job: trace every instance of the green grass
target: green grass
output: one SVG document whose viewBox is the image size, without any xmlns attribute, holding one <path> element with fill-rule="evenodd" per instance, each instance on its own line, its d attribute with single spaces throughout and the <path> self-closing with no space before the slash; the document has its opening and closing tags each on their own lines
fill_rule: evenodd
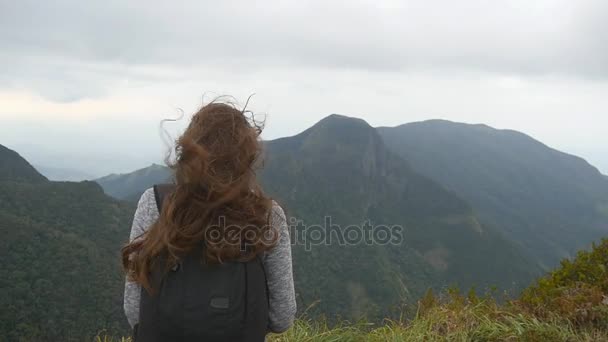
<svg viewBox="0 0 608 342">
<path fill-rule="evenodd" d="M 315 341 L 460 341 L 527 341 L 531 342 L 558 341 L 608 341 L 608 331 L 592 328 L 581 328 L 560 319 L 541 320 L 530 314 L 522 312 L 516 307 L 496 305 L 494 301 L 488 300 L 456 302 L 452 301 L 435 306 L 409 322 L 398 322 L 390 321 L 378 326 L 361 322 L 353 324 L 343 323 L 333 328 L 322 322 L 304 319 L 299 319 L 289 331 L 281 335 L 271 335 L 268 340 L 272 342 Z"/>
<path fill-rule="evenodd" d="M 595 342 L 608 341 L 608 331 L 590 327 L 578 327 L 574 324 L 557 318 L 542 320 L 511 305 L 503 306 L 498 305 L 492 300 L 472 300 L 454 297 L 447 302 L 427 309 L 416 318 L 408 322 L 388 321 L 379 325 L 363 322 L 352 323 L 342 322 L 332 327 L 323 321 L 303 318 L 297 320 L 292 328 L 282 335 L 271 334 L 268 338 L 268 342 L 293 342 L 308 341 L 312 342 L 365 341 L 466 341 L 515 341 L 538 342 Z M 98 337 L 96 342 L 131 342 L 130 338 L 116 339 Z"/>
</svg>

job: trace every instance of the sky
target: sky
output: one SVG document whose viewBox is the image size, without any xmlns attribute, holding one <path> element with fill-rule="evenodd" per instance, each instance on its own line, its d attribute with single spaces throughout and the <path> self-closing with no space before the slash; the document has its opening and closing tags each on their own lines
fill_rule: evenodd
<svg viewBox="0 0 608 342">
<path fill-rule="evenodd" d="M 179 1 L 59 1 L 0 0 L 0 143 L 15 149 L 36 165 L 78 169 L 97 176 L 113 172 L 127 172 L 161 160 L 168 147 L 159 126 L 162 119 L 184 117 L 180 122 L 165 126 L 173 139 L 200 105 L 220 95 L 231 95 L 242 104 L 255 93 L 248 107 L 266 118 L 265 140 L 296 134 L 333 112 L 363 118 L 373 126 L 387 126 L 438 118 L 522 131 L 554 148 L 583 157 L 608 175 L 608 2 L 603 0 L 419 1 L 370 0 L 331 1 L 321 0 L 297 1 Z"/>
</svg>

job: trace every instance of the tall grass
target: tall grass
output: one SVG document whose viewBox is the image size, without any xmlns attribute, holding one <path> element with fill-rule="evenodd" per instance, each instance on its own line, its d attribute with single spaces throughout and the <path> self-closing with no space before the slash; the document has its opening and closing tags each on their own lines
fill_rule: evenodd
<svg viewBox="0 0 608 342">
<path fill-rule="evenodd" d="M 439 300 L 430 307 L 421 307 L 418 316 L 408 321 L 387 321 L 381 324 L 373 324 L 362 321 L 353 323 L 343 322 L 331 326 L 323 320 L 303 318 L 296 320 L 293 327 L 284 334 L 272 334 L 268 336 L 268 342 L 293 342 L 308 341 L 312 342 L 365 341 L 417 341 L 481 341 L 570 342 L 595 342 L 608 341 L 608 331 L 597 327 L 589 326 L 581 326 L 559 317 L 547 318 L 540 318 L 520 307 L 513 304 L 499 305 L 491 299 L 470 299 L 453 293 L 448 300 L 441 302 Z M 94 342 L 132 342 L 127 338 L 113 339 L 99 336 Z"/>
<path fill-rule="evenodd" d="M 608 341 L 608 332 L 593 328 L 580 328 L 566 321 L 557 319 L 541 320 L 514 307 L 501 307 L 492 301 L 482 300 L 475 302 L 466 300 L 457 304 L 453 301 L 425 309 L 425 313 L 407 322 L 388 321 L 378 326 L 362 322 L 351 324 L 344 322 L 332 328 L 322 322 L 306 319 L 299 319 L 289 331 L 281 335 L 271 335 L 268 340 L 272 342 L 315 341 L 441 341 L 487 341 L 574 342 Z"/>
</svg>

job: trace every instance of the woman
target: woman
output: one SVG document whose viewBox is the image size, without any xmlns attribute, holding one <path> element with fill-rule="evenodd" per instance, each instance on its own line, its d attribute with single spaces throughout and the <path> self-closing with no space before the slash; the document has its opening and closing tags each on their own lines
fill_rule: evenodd
<svg viewBox="0 0 608 342">
<path fill-rule="evenodd" d="M 164 196 L 158 192 L 160 188 L 148 189 L 139 200 L 130 235 L 130 243 L 123 248 L 122 257 L 127 276 L 124 298 L 124 309 L 137 341 L 262 341 L 268 331 L 277 333 L 284 332 L 292 325 L 296 311 L 296 306 L 292 272 L 290 238 L 284 213 L 280 206 L 265 195 L 256 180 L 254 168 L 261 150 L 260 126 L 231 105 L 220 103 L 212 103 L 201 108 L 193 117 L 187 129 L 177 141 L 175 150 L 176 161 L 170 165 L 174 172 L 174 185 Z"/>
</svg>

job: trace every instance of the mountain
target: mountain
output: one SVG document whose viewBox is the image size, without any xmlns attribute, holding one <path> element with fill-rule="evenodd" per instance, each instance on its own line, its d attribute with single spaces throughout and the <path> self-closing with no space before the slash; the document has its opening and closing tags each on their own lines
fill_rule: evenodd
<svg viewBox="0 0 608 342">
<path fill-rule="evenodd" d="M 608 211 L 608 179 L 583 160 L 552 149 L 518 132 L 497 130 L 484 126 L 435 121 L 375 129 L 362 120 L 332 114 L 298 135 L 265 142 L 265 162 L 258 174 L 266 191 L 286 209 L 292 230 L 295 282 L 301 312 L 351 319 L 394 317 L 412 306 L 428 287 L 439 289 L 447 286 L 519 289 L 542 271 L 541 267 L 607 233 Z M 148 186 L 170 180 L 170 169 L 156 164 L 126 175 L 111 175 L 94 182 L 53 182 L 44 177 L 17 153 L 0 145 L 0 280 L 0 340 L 85 341 L 103 328 L 119 335 L 128 332 L 122 309 L 123 276 L 119 264 L 119 249 L 128 237 L 135 201 Z"/>
<path fill-rule="evenodd" d="M 25 181 L 33 183 L 47 182 L 46 178 L 36 171 L 36 169 L 16 152 L 7 148 L 4 146 L 0 145 L 0 179 L 6 181 Z"/>
<path fill-rule="evenodd" d="M 367 219 L 375 222 L 405 225 L 408 247 L 404 251 L 379 253 L 372 248 L 362 247 L 375 261 L 371 264 L 385 263 L 387 271 L 402 275 L 390 258 L 405 259 L 414 264 L 407 267 L 419 276 L 408 279 L 420 283 L 408 287 L 420 289 L 427 283 L 443 284 L 453 282 L 465 286 L 491 279 L 498 285 L 504 285 L 510 280 L 500 272 L 483 274 L 483 265 L 459 269 L 457 257 L 443 273 L 423 268 L 424 263 L 442 269 L 447 254 L 443 246 L 459 240 L 453 237 L 428 220 L 434 217 L 455 217 L 454 222 L 469 221 L 471 227 L 495 240 L 495 244 L 517 252 L 515 265 L 528 268 L 512 272 L 520 274 L 511 279 L 519 283 L 527 278 L 520 275 L 537 270 L 537 264 L 546 269 L 555 266 L 560 260 L 605 235 L 608 230 L 608 180 L 599 171 L 580 158 L 557 151 L 524 134 L 509 130 L 497 130 L 484 125 L 472 125 L 436 120 L 393 127 L 370 128 L 364 121 L 333 115 L 298 135 L 266 142 L 266 161 L 260 176 L 268 192 L 283 203 L 292 215 L 308 223 L 323 223 L 322 218 L 329 214 L 339 224 L 360 223 Z M 304 264 L 327 268 L 326 259 L 337 257 L 320 247 L 313 253 L 300 253 Z M 135 181 L 121 181 L 123 191 L 135 194 L 135 201 L 144 189 L 167 178 L 170 171 L 165 168 L 157 177 L 135 187 L 130 187 Z M 305 303 L 321 297 L 321 291 L 311 293 L 301 290 Z M 304 267 L 298 270 L 304 288 L 315 288 L 306 282 L 308 269 Z M 371 284 L 364 281 L 350 281 L 352 288 L 369 290 Z M 329 300 L 346 307 L 347 296 L 336 294 Z M 437 244 L 432 252 L 422 247 L 430 240 Z M 377 301 L 391 296 L 384 293 L 369 301 Z M 327 278 L 337 282 L 344 280 L 327 273 Z M 404 191 L 417 198 L 417 202 L 404 195 Z M 473 236 L 468 245 L 479 244 Z M 136 174 L 117 178 L 137 178 Z M 385 258 L 381 253 L 389 253 L 389 263 Z M 421 229 L 428 224 L 435 229 Z M 467 249 L 461 245 L 453 250 Z M 492 261 L 486 266 L 496 268 Z"/>
<path fill-rule="evenodd" d="M 0 298 L 0 339 L 4 341 L 74 341 L 91 340 L 98 331 L 105 328 L 122 333 L 127 332 L 122 306 L 123 277 L 119 264 L 119 249 L 127 239 L 134 206 L 114 199 L 104 194 L 100 186 L 92 182 L 73 183 L 48 181 L 14 151 L 0 145 L 0 233 L 3 237 L 0 241 Z"/>
<path fill-rule="evenodd" d="M 168 182 L 171 176 L 170 169 L 162 165 L 152 164 L 151 166 L 126 174 L 113 174 L 94 180 L 104 188 L 105 193 L 115 198 L 132 201 L 137 201 L 143 192 L 153 184 L 164 183 Z"/>
<path fill-rule="evenodd" d="M 410 303 L 429 287 L 438 288 L 454 284 L 464 288 L 475 285 L 481 288 L 494 285 L 504 288 L 512 288 L 529 281 L 540 270 L 520 250 L 497 232 L 493 227 L 480 223 L 470 205 L 442 186 L 416 172 L 400 157 L 387 149 L 377 131 L 362 120 L 332 114 L 299 135 L 266 142 L 264 169 L 259 173 L 265 189 L 285 207 L 290 217 L 303 221 L 310 235 L 319 227 L 327 234 L 331 231 L 325 221 L 328 216 L 344 235 L 350 225 L 361 225 L 368 220 L 377 230 L 381 225 L 403 227 L 403 241 L 399 243 L 342 245 L 332 242 L 313 246 L 307 251 L 305 242 L 294 245 L 294 267 L 297 291 L 302 309 L 317 300 L 317 310 L 330 316 L 336 314 L 352 318 L 366 314 L 387 317 L 386 308 L 394 307 L 404 297 Z"/>
<path fill-rule="evenodd" d="M 496 285 L 502 288 L 515 288 L 530 281 L 541 270 L 522 250 L 503 237 L 494 227 L 480 223 L 469 204 L 442 186 L 416 172 L 398 155 L 388 150 L 377 131 L 364 121 L 333 114 L 297 136 L 265 142 L 265 162 L 258 174 L 266 191 L 283 205 L 292 221 L 299 220 L 310 229 L 307 234 L 330 233 L 332 243 L 311 246 L 307 251 L 306 242 L 299 241 L 294 247 L 294 268 L 300 308 L 305 309 L 313 302 L 320 300 L 313 311 L 331 316 L 338 314 L 348 319 L 363 316 L 386 317 L 403 299 L 410 303 L 430 287 L 439 288 L 455 284 L 465 288 L 475 285 L 481 287 Z M 336 245 L 337 230 L 344 231 L 350 225 L 362 226 L 365 220 L 382 231 L 381 225 L 403 227 L 401 243 Z M 110 195 L 113 191 L 108 185 L 114 183 L 133 199 L 154 183 L 163 182 L 170 177 L 168 168 L 153 167 L 125 175 L 105 177 L 100 183 Z M 300 234 L 293 224 L 293 237 Z M 329 217 L 334 227 L 324 224 Z"/>
<path fill-rule="evenodd" d="M 425 175 L 461 196 L 471 204 L 482 220 L 500 228 L 507 236 L 520 244 L 524 249 L 547 267 L 555 266 L 561 258 L 570 256 L 574 251 L 588 247 L 591 242 L 605 236 L 608 231 L 608 181 L 598 170 L 580 158 L 557 151 L 522 133 L 510 130 L 497 130 L 485 125 L 471 125 L 438 120 L 433 120 L 394 127 L 377 128 L 387 146 L 410 163 L 415 170 Z"/>
</svg>

